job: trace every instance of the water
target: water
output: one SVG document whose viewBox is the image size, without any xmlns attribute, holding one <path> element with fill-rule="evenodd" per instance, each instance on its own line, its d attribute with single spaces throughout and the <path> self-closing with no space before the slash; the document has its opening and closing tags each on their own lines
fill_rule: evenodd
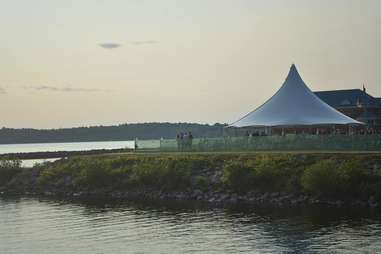
<svg viewBox="0 0 381 254">
<path fill-rule="evenodd" d="M 43 152 L 47 152 L 70 151 L 86 151 L 90 150 L 111 149 L 134 148 L 134 141 L 106 141 L 104 142 L 84 142 L 62 143 L 45 143 L 23 144 L 0 144 L 0 154 L 15 153 L 20 153 Z"/>
<path fill-rule="evenodd" d="M 22 144 L 0 144 L 0 154 L 17 153 L 45 152 L 73 151 L 84 151 L 105 149 L 109 149 L 134 148 L 134 141 L 108 141 L 106 142 L 84 142 L 62 143 L 44 143 Z M 61 158 L 51 158 L 47 159 L 34 159 L 22 160 L 22 167 L 31 167 L 37 164 L 48 162 L 52 162 Z"/>
<path fill-rule="evenodd" d="M 241 209 L 210 209 L 180 206 L 144 205 L 131 204 L 95 205 L 23 198 L 19 199 L 0 199 L 0 252 L 9 254 L 16 253 L 47 253 L 51 254 L 58 253 L 186 253 L 332 253 L 374 253 L 381 252 L 381 219 L 378 215 L 361 211 L 322 209 L 301 210 Z"/>
<path fill-rule="evenodd" d="M 42 164 L 48 162 L 53 162 L 62 158 L 50 158 L 48 159 L 33 159 L 21 160 L 21 166 L 25 168 L 30 168 L 36 165 L 37 164 Z"/>
</svg>

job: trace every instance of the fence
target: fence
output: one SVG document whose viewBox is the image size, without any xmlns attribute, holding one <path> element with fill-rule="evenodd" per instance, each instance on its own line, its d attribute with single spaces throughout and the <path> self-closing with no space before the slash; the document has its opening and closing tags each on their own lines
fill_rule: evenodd
<svg viewBox="0 0 381 254">
<path fill-rule="evenodd" d="M 294 135 L 290 134 L 285 136 L 264 136 L 242 137 L 201 138 L 194 138 L 191 143 L 187 141 L 180 142 L 175 139 L 166 139 L 146 141 L 138 141 L 138 149 L 144 151 L 157 151 L 170 152 L 179 151 L 190 152 L 188 151 L 199 152 L 228 151 L 273 151 L 302 150 L 353 151 L 381 151 L 381 135 L 368 135 L 370 136 L 360 135 L 349 136 L 341 135 Z"/>
</svg>

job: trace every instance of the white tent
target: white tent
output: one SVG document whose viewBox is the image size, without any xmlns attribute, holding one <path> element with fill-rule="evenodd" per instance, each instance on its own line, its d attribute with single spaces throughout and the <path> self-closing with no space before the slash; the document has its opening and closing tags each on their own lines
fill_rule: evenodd
<svg viewBox="0 0 381 254">
<path fill-rule="evenodd" d="M 279 90 L 267 101 L 262 105 L 239 120 L 228 126 L 231 127 L 279 127 L 312 126 L 337 125 L 356 125 L 363 124 L 341 113 L 324 102 L 315 95 L 306 85 L 301 78 L 294 64 L 292 65 L 285 81 Z"/>
</svg>

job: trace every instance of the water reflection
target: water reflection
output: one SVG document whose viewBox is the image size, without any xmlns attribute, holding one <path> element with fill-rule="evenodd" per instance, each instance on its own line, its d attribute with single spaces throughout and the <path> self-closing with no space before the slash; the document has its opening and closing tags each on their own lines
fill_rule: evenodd
<svg viewBox="0 0 381 254">
<path fill-rule="evenodd" d="M 84 203 L 73 203 L 42 199 L 0 199 L 0 245 L 6 253 L 204 253 L 277 253 L 281 252 L 302 253 L 359 251 L 373 253 L 381 250 L 381 219 L 377 212 L 366 212 L 359 210 L 317 208 L 303 209 L 272 209 L 240 207 L 232 207 L 227 209 L 217 208 L 212 209 L 198 205 L 170 204 L 115 203 L 111 204 L 94 202 Z"/>
</svg>

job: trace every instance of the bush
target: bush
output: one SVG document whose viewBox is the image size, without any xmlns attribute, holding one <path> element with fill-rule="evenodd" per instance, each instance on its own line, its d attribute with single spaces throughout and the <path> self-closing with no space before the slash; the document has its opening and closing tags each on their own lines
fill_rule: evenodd
<svg viewBox="0 0 381 254">
<path fill-rule="evenodd" d="M 234 191 L 245 192 L 252 190 L 273 191 L 286 191 L 290 192 L 300 190 L 299 179 L 303 169 L 303 163 L 297 163 L 293 157 L 289 156 L 272 156 L 266 155 L 264 156 L 258 156 L 255 160 L 251 159 L 241 160 L 238 163 L 236 160 L 225 164 L 223 175 L 223 183 Z"/>
<path fill-rule="evenodd" d="M 192 166 L 192 162 L 193 161 L 181 158 L 176 159 L 149 159 L 137 164 L 136 166 L 132 168 L 132 179 L 131 183 L 137 184 L 146 187 L 168 190 L 181 189 L 190 186 Z"/>
<path fill-rule="evenodd" d="M 19 160 L 11 160 L 1 159 L 0 162 L 0 186 L 2 186 L 6 184 L 10 181 L 11 181 L 13 177 L 20 173 L 22 169 L 21 168 L 21 161 Z"/>
<path fill-rule="evenodd" d="M 106 157 L 85 157 L 70 159 L 45 168 L 39 176 L 38 182 L 42 188 L 51 185 L 58 186 L 62 184 L 62 179 L 69 178 L 74 186 L 80 188 L 101 188 L 124 189 L 142 187 L 157 189 L 175 189 L 184 188 L 190 185 L 190 177 L 193 167 L 192 160 L 180 158 L 176 159 L 168 158 L 142 157 L 139 159 L 132 157 L 131 159 Z"/>
<path fill-rule="evenodd" d="M 246 192 L 253 189 L 254 179 L 256 173 L 254 167 L 248 162 L 243 162 L 231 161 L 226 163 L 223 170 L 223 175 L 222 180 L 225 185 L 229 187 L 233 190 L 241 193 Z"/>
<path fill-rule="evenodd" d="M 372 177 L 369 172 L 362 168 L 359 160 L 353 159 L 340 162 L 330 159 L 320 161 L 307 168 L 301 179 L 302 186 L 309 192 L 320 195 L 331 196 L 343 196 L 345 195 L 358 196 L 362 195 L 366 188 L 369 184 Z"/>
<path fill-rule="evenodd" d="M 195 180 L 195 184 L 196 188 L 198 188 L 202 190 L 206 190 L 208 187 L 208 182 L 206 178 L 207 177 L 201 176 L 196 176 Z"/>
<path fill-rule="evenodd" d="M 256 170 L 255 181 L 257 187 L 263 190 L 272 191 L 287 191 L 291 192 L 299 189 L 298 179 L 302 173 L 304 167 L 303 163 L 297 162 L 294 157 L 288 155 L 276 156 L 271 156 L 267 155 L 265 156 L 259 156 L 256 161 L 255 166 Z"/>
<path fill-rule="evenodd" d="M 77 179 L 77 184 L 82 185 L 89 187 L 97 188 L 106 187 L 112 185 L 113 181 L 113 175 L 111 174 L 111 170 L 107 165 L 103 165 L 98 163 L 89 163 L 86 167 L 82 168 L 79 169 L 80 173 Z"/>
<path fill-rule="evenodd" d="M 341 185 L 341 178 L 339 170 L 337 170 L 337 163 L 330 159 L 326 160 L 323 160 L 316 163 L 306 169 L 301 179 L 301 183 L 304 188 L 308 191 L 317 194 L 332 194 L 336 193 Z"/>
</svg>

